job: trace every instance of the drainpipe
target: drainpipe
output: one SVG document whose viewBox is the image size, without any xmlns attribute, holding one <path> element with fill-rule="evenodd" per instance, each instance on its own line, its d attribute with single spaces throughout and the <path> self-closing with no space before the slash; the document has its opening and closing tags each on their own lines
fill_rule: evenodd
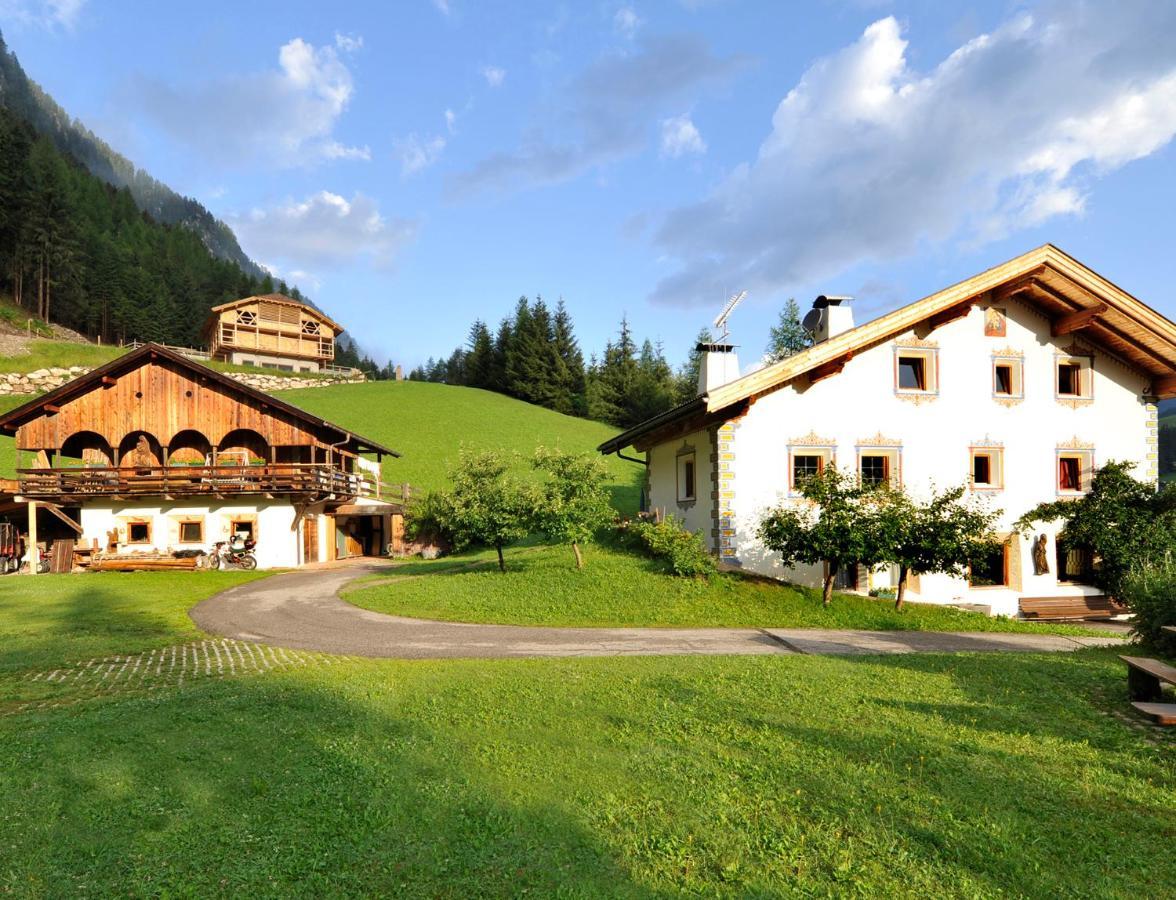
<svg viewBox="0 0 1176 900">
<path fill-rule="evenodd" d="M 646 512 L 647 501 L 646 490 L 649 478 L 649 456 L 648 451 L 644 460 L 624 455 L 619 448 L 615 453 L 620 459 L 645 466 L 645 476 L 643 479 L 639 499 L 639 511 Z"/>
</svg>

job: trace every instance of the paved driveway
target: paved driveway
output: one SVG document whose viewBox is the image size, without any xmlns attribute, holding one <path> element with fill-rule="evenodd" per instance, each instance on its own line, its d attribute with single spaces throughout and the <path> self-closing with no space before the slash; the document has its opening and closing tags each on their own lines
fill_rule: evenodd
<svg viewBox="0 0 1176 900">
<path fill-rule="evenodd" d="M 230 589 L 197 605 L 189 615 L 202 630 L 216 635 L 292 648 L 370 657 L 423 658 L 732 654 L 817 654 L 846 655 L 876 653 L 986 651 L 1066 651 L 1088 646 L 1122 645 L 1115 637 L 1070 637 L 1030 634 L 842 631 L 807 629 L 560 628 L 449 623 L 392 616 L 361 609 L 339 599 L 338 592 L 349 580 L 387 568 L 381 564 L 307 570 L 275 576 Z"/>
</svg>

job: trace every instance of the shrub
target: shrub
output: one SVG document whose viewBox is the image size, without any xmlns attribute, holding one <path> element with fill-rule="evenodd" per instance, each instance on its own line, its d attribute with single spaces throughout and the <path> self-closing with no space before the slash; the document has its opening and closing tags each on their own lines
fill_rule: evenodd
<svg viewBox="0 0 1176 900">
<path fill-rule="evenodd" d="M 1162 626 L 1176 626 L 1176 560 L 1169 556 L 1158 564 L 1138 566 L 1122 582 L 1122 598 L 1134 615 L 1133 630 L 1142 641 L 1171 653 L 1176 653 L 1176 637 L 1162 631 Z"/>
<path fill-rule="evenodd" d="M 622 523 L 623 533 L 630 544 L 634 544 L 655 559 L 665 560 L 676 575 L 686 577 L 708 577 L 717 571 L 717 563 L 705 548 L 699 536 L 685 529 L 680 521 L 671 516 L 658 523 L 644 518 Z"/>
<path fill-rule="evenodd" d="M 411 543 L 427 543 L 453 545 L 452 535 L 442 523 L 446 513 L 448 500 L 447 496 L 441 491 L 432 491 L 412 496 L 405 509 L 404 538 Z"/>
</svg>

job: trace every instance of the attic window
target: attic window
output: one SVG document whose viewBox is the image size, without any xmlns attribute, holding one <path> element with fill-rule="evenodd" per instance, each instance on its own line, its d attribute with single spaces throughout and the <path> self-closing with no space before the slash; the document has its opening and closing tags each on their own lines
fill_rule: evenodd
<svg viewBox="0 0 1176 900">
<path fill-rule="evenodd" d="M 938 390 L 938 370 L 937 347 L 913 347 L 900 345 L 895 347 L 894 375 L 895 379 L 895 392 L 899 395 L 908 395 L 923 396 L 936 394 Z"/>
<path fill-rule="evenodd" d="M 320 331 L 319 323 L 312 320 L 304 320 L 302 324 L 302 333 L 309 335 L 318 335 Z"/>
<path fill-rule="evenodd" d="M 255 312 L 251 311 L 242 311 L 238 313 L 237 320 L 240 325 L 252 326 L 256 325 L 257 318 Z"/>
<path fill-rule="evenodd" d="M 1093 399 L 1093 380 L 1092 359 L 1087 356 L 1072 356 L 1067 355 L 1056 357 L 1055 395 L 1059 401 L 1087 404 Z"/>
<path fill-rule="evenodd" d="M 925 360 L 919 356 L 899 356 L 899 390 L 926 390 L 926 383 Z"/>
</svg>

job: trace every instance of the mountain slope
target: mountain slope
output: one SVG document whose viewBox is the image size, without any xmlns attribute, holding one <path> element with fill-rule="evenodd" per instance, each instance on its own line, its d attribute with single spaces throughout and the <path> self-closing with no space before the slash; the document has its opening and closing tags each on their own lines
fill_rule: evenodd
<svg viewBox="0 0 1176 900">
<path fill-rule="evenodd" d="M 49 138 L 58 150 L 82 164 L 90 173 L 115 187 L 128 188 L 138 208 L 160 223 L 183 226 L 197 234 L 206 248 L 217 258 L 235 263 L 247 274 L 260 279 L 265 273 L 242 249 L 231 229 L 196 200 L 182 196 L 137 167 L 73 118 L 27 76 L 16 57 L 8 49 L 0 33 L 0 104 L 30 124 L 40 134 Z"/>
</svg>

